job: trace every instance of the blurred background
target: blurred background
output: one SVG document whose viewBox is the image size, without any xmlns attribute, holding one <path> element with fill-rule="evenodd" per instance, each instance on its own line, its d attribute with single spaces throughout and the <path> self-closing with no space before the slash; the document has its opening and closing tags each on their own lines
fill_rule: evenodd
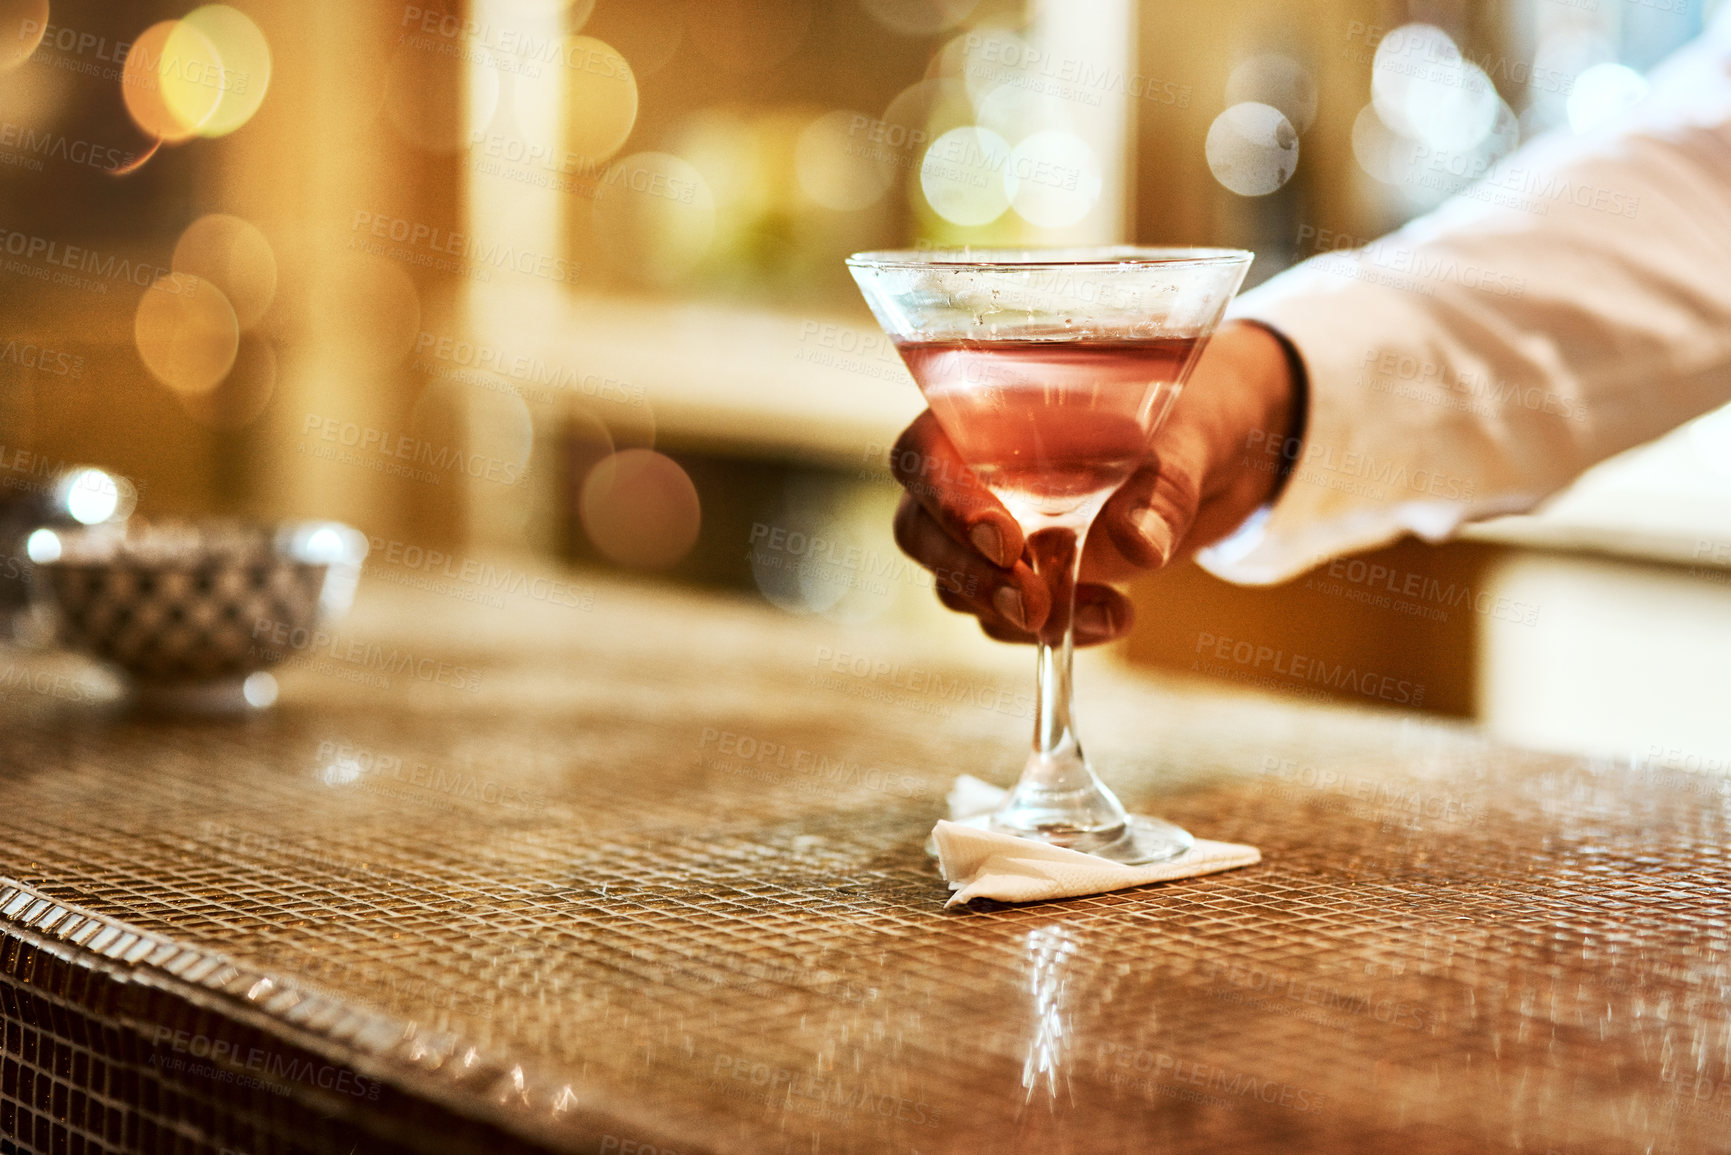
<svg viewBox="0 0 1731 1155">
<path fill-rule="evenodd" d="M 890 542 L 889 443 L 921 403 L 841 266 L 847 252 L 881 246 L 1132 241 L 1243 246 L 1258 253 L 1250 284 L 1316 253 L 1361 244 L 1467 186 L 1490 163 L 1541 131 L 1584 131 L 1641 98 L 1644 72 L 1712 17 L 1703 0 L 1061 0 L 392 0 L 249 0 L 231 5 L 0 0 L 0 483 L 17 495 L 67 464 L 93 462 L 128 478 L 142 513 L 338 517 L 370 535 L 373 573 L 404 582 L 452 580 L 451 559 L 520 558 L 729 590 L 848 626 L 907 623 L 983 646 Z M 1540 515 L 1501 521 L 1440 549 L 1409 543 L 1268 591 L 1237 590 L 1182 566 L 1142 583 L 1128 660 L 1286 693 L 1325 694 L 1479 720 L 1514 740 L 1723 769 L 1731 755 L 1731 417 L 1716 414 L 1595 471 Z M 1391 676 L 1410 687 L 1400 701 L 1257 678 L 1252 669 L 1200 659 L 1207 638 L 1243 640 Z"/>
</svg>

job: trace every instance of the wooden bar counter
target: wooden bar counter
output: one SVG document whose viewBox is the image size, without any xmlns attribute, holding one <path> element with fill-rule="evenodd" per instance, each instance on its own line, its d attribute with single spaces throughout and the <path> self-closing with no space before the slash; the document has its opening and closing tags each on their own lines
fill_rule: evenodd
<svg viewBox="0 0 1731 1155">
<path fill-rule="evenodd" d="M 1215 876 L 1062 902 L 944 909 L 947 890 L 921 846 L 957 773 L 1013 778 L 1030 728 L 1031 656 L 1001 647 L 841 627 L 734 600 L 568 575 L 484 605 L 454 590 L 365 579 L 356 611 L 282 671 L 282 700 L 261 717 L 212 721 L 148 719 L 106 703 L 94 673 L 61 657 L 0 656 L 0 993 L 5 1015 L 0 1127 L 22 1150 L 226 1152 L 944 1152 L 1699 1152 L 1731 1149 L 1731 795 L 1724 780 L 1658 766 L 1578 760 L 1496 747 L 1462 729 L 1390 713 L 1283 701 L 1136 675 L 1092 655 L 1079 671 L 1081 721 L 1093 755 L 1126 802 L 1207 837 L 1259 845 L 1262 865 Z"/>
</svg>

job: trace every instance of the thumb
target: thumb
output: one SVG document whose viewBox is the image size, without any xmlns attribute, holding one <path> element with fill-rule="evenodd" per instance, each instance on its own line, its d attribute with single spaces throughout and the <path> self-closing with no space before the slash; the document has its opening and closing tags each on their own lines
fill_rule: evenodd
<svg viewBox="0 0 1731 1155">
<path fill-rule="evenodd" d="M 1172 559 L 1192 527 L 1200 502 L 1199 471 L 1189 468 L 1179 457 L 1171 455 L 1139 470 L 1113 495 L 1099 517 L 1113 543 L 1128 561 L 1147 569 L 1158 569 Z"/>
</svg>

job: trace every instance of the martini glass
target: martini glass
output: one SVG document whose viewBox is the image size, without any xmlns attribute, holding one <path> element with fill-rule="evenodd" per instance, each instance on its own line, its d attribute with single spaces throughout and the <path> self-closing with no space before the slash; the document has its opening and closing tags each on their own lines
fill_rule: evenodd
<svg viewBox="0 0 1731 1155">
<path fill-rule="evenodd" d="M 1029 562 L 1054 593 L 1054 607 L 1037 640 L 1037 700 L 1033 749 L 1018 782 L 995 812 L 972 821 L 988 829 L 1047 842 L 1132 865 L 1162 861 L 1182 855 L 1193 843 L 1188 833 L 1168 822 L 1130 814 L 1092 770 L 1078 738 L 1072 712 L 1072 667 L 1075 590 L 1088 529 L 1108 498 L 1145 462 L 1150 444 L 1253 259 L 1248 251 L 1220 249 L 1112 247 L 1065 250 L 886 251 L 855 254 L 847 262 L 877 320 L 892 339 L 946 435 L 977 478 L 1015 517 L 1027 535 Z"/>
</svg>

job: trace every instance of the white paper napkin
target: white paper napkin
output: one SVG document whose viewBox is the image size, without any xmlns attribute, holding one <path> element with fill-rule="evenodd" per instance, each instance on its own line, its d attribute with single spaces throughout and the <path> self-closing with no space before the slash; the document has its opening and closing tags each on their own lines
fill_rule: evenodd
<svg viewBox="0 0 1731 1155">
<path fill-rule="evenodd" d="M 1024 902 L 1089 895 L 1156 882 L 1192 877 L 1256 864 L 1262 856 L 1254 846 L 1197 839 L 1191 849 L 1174 860 L 1142 866 L 1129 866 L 1061 847 L 963 825 L 958 821 L 993 809 L 1006 792 L 967 774 L 959 778 L 948 796 L 953 821 L 938 821 L 932 835 L 942 874 L 954 893 L 945 906 L 953 906 L 980 897 L 1010 902 Z"/>
</svg>

